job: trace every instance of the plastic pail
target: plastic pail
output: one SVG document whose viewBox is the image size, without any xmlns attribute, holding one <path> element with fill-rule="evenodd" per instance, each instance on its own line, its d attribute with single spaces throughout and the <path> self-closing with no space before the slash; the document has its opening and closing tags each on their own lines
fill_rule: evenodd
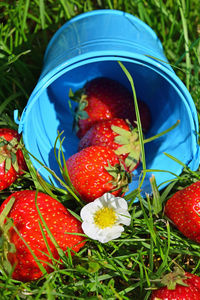
<svg viewBox="0 0 200 300">
<path fill-rule="evenodd" d="M 58 132 L 64 131 L 65 140 L 63 144 L 63 148 L 66 159 L 73 154 L 77 152 L 79 140 L 72 130 L 73 117 L 68 105 L 68 95 L 70 87 L 74 91 L 82 87 L 86 81 L 99 76 L 104 76 L 112 78 L 121 82 L 130 89 L 130 85 L 117 61 L 121 61 L 129 71 L 133 78 L 138 98 L 147 103 L 150 109 L 152 117 L 152 123 L 147 137 L 152 136 L 170 127 L 179 119 L 181 123 L 174 130 L 153 142 L 145 144 L 146 161 L 147 169 L 153 170 L 158 185 L 166 186 L 167 182 L 174 177 L 173 173 L 179 175 L 183 167 L 179 164 L 165 155 L 164 152 L 168 153 L 190 167 L 193 170 L 197 169 L 199 164 L 199 147 L 197 142 L 198 122 L 195 106 L 189 92 L 168 63 L 163 51 L 161 43 L 152 29 L 136 17 L 124 12 L 113 10 L 97 10 L 77 16 L 62 26 L 55 34 L 49 43 L 44 58 L 44 64 L 41 75 L 34 89 L 19 121 L 15 111 L 15 119 L 19 126 L 19 132 L 22 132 L 25 146 L 39 161 L 59 174 L 58 166 L 54 156 L 53 149 Z M 54 178 L 31 156 L 32 164 L 47 181 L 52 180 L 57 187 L 58 185 Z M 130 185 L 129 192 L 137 187 L 141 168 L 139 168 L 134 172 L 133 181 Z M 149 179 L 151 172 L 146 176 L 142 191 L 150 192 L 150 186 Z M 164 170 L 165 172 L 154 170 Z"/>
</svg>

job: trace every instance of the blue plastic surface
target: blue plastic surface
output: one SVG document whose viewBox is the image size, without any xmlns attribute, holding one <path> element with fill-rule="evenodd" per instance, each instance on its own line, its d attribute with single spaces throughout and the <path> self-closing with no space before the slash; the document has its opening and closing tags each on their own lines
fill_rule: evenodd
<svg viewBox="0 0 200 300">
<path fill-rule="evenodd" d="M 194 103 L 188 91 L 169 64 L 164 54 L 161 43 L 152 29 L 136 17 L 120 11 L 110 10 L 99 10 L 83 14 L 74 18 L 61 27 L 55 34 L 49 43 L 44 58 L 44 65 L 38 82 L 25 108 L 20 121 L 15 120 L 19 123 L 19 132 L 23 132 L 23 137 L 26 148 L 41 162 L 52 169 L 59 175 L 58 167 L 53 152 L 53 148 L 58 132 L 64 131 L 65 140 L 63 146 L 66 159 L 77 151 L 79 141 L 72 129 L 73 117 L 68 106 L 68 95 L 70 87 L 74 91 L 83 86 L 87 80 L 100 76 L 105 76 L 118 80 L 130 89 L 130 85 L 117 61 L 121 61 L 129 71 L 133 78 L 138 98 L 146 102 L 152 113 L 152 124 L 147 137 L 154 135 L 170 127 L 179 119 L 181 121 L 178 127 L 158 140 L 145 145 L 146 160 L 147 168 L 154 170 L 164 170 L 164 172 L 153 172 L 159 185 L 166 186 L 167 182 L 175 176 L 171 173 L 179 175 L 182 170 L 182 166 L 165 156 L 165 151 L 189 166 L 193 170 L 197 170 L 199 163 L 199 147 L 197 142 L 198 120 Z M 47 181 L 52 180 L 57 187 L 58 184 L 50 174 L 35 160 L 31 158 L 34 166 Z M 134 173 L 133 181 L 129 187 L 129 192 L 137 187 L 141 168 L 138 168 Z M 143 187 L 143 192 L 151 192 L 149 180 L 151 172 L 147 174 Z"/>
</svg>

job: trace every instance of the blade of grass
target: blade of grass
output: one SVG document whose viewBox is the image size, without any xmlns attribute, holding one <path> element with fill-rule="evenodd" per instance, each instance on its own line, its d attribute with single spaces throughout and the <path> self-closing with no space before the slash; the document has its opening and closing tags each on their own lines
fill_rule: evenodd
<svg viewBox="0 0 200 300">
<path fill-rule="evenodd" d="M 126 76 L 130 83 L 132 90 L 133 95 L 134 103 L 135 108 L 137 125 L 138 129 L 139 141 L 141 149 L 141 154 L 142 168 L 145 169 L 146 169 L 146 162 L 145 157 L 144 142 L 143 135 L 141 123 L 139 111 L 136 94 L 135 88 L 132 76 L 131 75 L 124 65 L 119 61 L 118 63 L 124 72 Z M 145 178 L 145 173 L 143 173 L 141 181 L 138 187 L 139 190 L 141 187 Z"/>
<path fill-rule="evenodd" d="M 186 60 L 186 86 L 188 89 L 189 91 L 190 87 L 190 82 L 191 62 L 189 48 L 189 39 L 188 32 L 187 21 L 185 15 L 186 11 L 186 7 L 185 0 L 178 0 L 180 12 L 183 29 L 184 38 L 185 42 Z"/>
</svg>

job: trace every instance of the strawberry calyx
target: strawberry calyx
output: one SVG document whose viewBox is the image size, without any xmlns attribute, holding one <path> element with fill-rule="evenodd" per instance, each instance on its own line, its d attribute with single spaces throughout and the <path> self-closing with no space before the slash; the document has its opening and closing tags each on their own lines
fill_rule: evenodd
<svg viewBox="0 0 200 300">
<path fill-rule="evenodd" d="M 132 177 L 130 173 L 126 172 L 126 171 L 122 163 L 118 164 L 115 164 L 113 167 L 108 161 L 108 166 L 106 167 L 105 168 L 108 173 L 112 176 L 112 180 L 107 183 L 111 183 L 113 187 L 112 192 L 121 189 L 122 194 L 124 194 L 128 189 L 128 185 L 131 181 Z"/>
<path fill-rule="evenodd" d="M 86 113 L 85 109 L 88 105 L 87 96 L 85 93 L 85 89 L 83 88 L 73 92 L 71 88 L 69 92 L 69 98 L 75 102 L 79 103 L 78 104 L 78 105 L 72 113 L 73 113 L 74 117 L 74 122 L 73 127 L 76 131 L 76 133 L 79 129 L 78 122 L 80 120 L 84 120 L 88 118 L 89 117 L 87 111 Z M 71 105 L 70 106 L 71 108 Z"/>
<path fill-rule="evenodd" d="M 20 147 L 18 140 L 15 138 L 11 139 L 13 140 L 8 141 L 2 137 L 0 137 L 0 163 L 1 165 L 4 161 L 5 163 L 5 173 L 7 173 L 10 169 L 12 165 L 14 169 L 18 174 L 19 170 L 19 167 L 16 154 L 18 150 Z"/>
<path fill-rule="evenodd" d="M 114 151 L 117 156 L 128 154 L 126 158 L 125 159 L 125 165 L 129 171 L 134 170 L 134 169 L 137 165 L 141 157 L 141 146 L 139 136 L 139 130 L 136 122 L 136 127 L 132 127 L 134 126 L 127 120 L 126 121 L 129 127 L 129 130 L 124 129 L 120 127 L 113 125 L 112 124 L 111 128 L 117 135 L 114 139 L 115 143 L 116 143 L 122 146 L 120 146 Z M 180 121 L 181 120 L 177 120 L 177 122 L 173 125 L 167 129 L 158 134 L 151 137 L 143 140 L 144 145 L 145 144 L 151 142 L 157 139 L 166 134 L 177 127 L 179 125 Z"/>
<path fill-rule="evenodd" d="M 7 217 L 15 201 L 15 197 L 11 197 L 11 198 L 5 207 L 0 215 L 0 267 L 9 275 L 12 271 L 12 266 L 8 259 L 8 254 L 11 253 L 15 253 L 16 249 L 14 244 L 10 242 L 10 238 L 9 231 L 12 226 L 13 228 L 13 221 L 12 219 Z"/>
<path fill-rule="evenodd" d="M 120 146 L 114 151 L 117 156 L 128 154 L 126 158 L 125 159 L 125 165 L 129 170 L 133 170 L 137 165 L 139 160 L 140 160 L 141 148 L 139 137 L 138 129 L 137 127 L 133 127 L 130 122 L 126 120 L 127 123 L 130 129 L 131 130 L 126 130 L 120 127 L 113 125 L 112 124 L 111 128 L 117 135 L 114 139 L 115 143 L 119 144 Z"/>
<path fill-rule="evenodd" d="M 187 276 L 185 275 L 185 271 L 183 270 L 179 267 L 175 267 L 173 272 L 171 272 L 163 276 L 163 278 L 161 280 L 161 285 L 166 286 L 169 290 L 173 290 L 176 289 L 176 285 L 178 284 L 182 286 L 189 286 L 183 281 L 187 279 Z"/>
</svg>

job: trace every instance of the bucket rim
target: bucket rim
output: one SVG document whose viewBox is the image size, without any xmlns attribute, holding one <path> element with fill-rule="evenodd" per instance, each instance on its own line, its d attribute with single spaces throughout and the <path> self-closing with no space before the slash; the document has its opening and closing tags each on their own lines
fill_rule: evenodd
<svg viewBox="0 0 200 300">
<path fill-rule="evenodd" d="M 82 13 L 73 17 L 66 22 L 54 33 L 49 42 L 46 48 L 44 55 L 43 61 L 45 61 L 49 51 L 56 38 L 60 35 L 62 31 L 72 24 L 80 20 L 88 17 L 89 16 L 102 15 L 100 14 L 111 15 L 117 15 L 121 17 L 125 16 L 125 17 L 131 21 L 132 20 L 133 20 L 138 23 L 142 26 L 158 41 L 161 48 L 163 51 L 163 47 L 162 44 L 160 40 L 157 36 L 154 30 L 147 24 L 143 21 L 137 17 L 127 12 L 121 11 L 122 10 L 110 9 L 97 9 L 99 10 L 95 10 Z"/>
</svg>

